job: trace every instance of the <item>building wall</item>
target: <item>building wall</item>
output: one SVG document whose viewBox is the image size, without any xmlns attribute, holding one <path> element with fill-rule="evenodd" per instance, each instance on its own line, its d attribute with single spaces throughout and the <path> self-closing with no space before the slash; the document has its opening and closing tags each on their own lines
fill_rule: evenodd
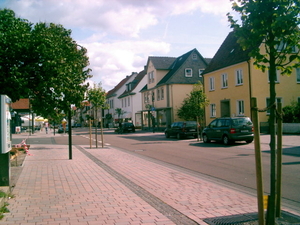
<svg viewBox="0 0 300 225">
<path fill-rule="evenodd" d="M 210 123 L 215 117 L 221 117 L 221 100 L 229 100 L 230 106 L 230 115 L 233 116 L 238 115 L 237 108 L 237 100 L 244 100 L 245 116 L 251 116 L 250 100 L 251 96 L 257 98 L 257 105 L 259 109 L 263 109 L 267 107 L 267 98 L 269 98 L 269 85 L 267 72 L 264 73 L 253 66 L 252 62 L 249 63 L 245 62 L 232 66 L 204 75 L 205 92 L 211 104 L 216 104 L 216 116 L 211 118 L 210 106 L 206 107 L 206 124 Z M 290 76 L 285 75 L 283 76 L 279 76 L 279 81 L 276 85 L 276 96 L 281 99 L 282 107 L 290 105 L 292 101 L 297 101 L 300 96 L 300 83 L 297 83 L 296 72 L 295 68 Z M 237 86 L 235 82 L 235 71 L 238 69 L 242 69 L 243 73 L 243 85 Z M 226 73 L 228 74 L 228 88 L 221 88 L 221 74 Z M 260 122 L 267 122 L 269 117 L 267 112 L 259 112 L 259 118 Z M 210 92 L 209 88 L 209 77 L 215 77 L 215 90 Z M 250 75 L 249 72 L 249 66 L 250 64 Z"/>
<path fill-rule="evenodd" d="M 237 100 L 244 100 L 244 116 L 251 116 L 250 109 L 250 94 L 248 64 L 249 63 L 245 62 L 232 66 L 204 75 L 204 79 L 205 93 L 210 104 L 215 104 L 216 108 L 216 115 L 211 117 L 210 109 L 210 105 L 206 107 L 205 113 L 206 115 L 206 124 L 210 123 L 214 119 L 221 116 L 221 101 L 229 101 L 229 111 L 230 111 L 228 116 L 234 116 L 239 114 L 237 107 Z M 236 74 L 235 76 L 237 70 L 242 70 L 243 76 L 243 82 L 240 86 L 236 84 Z M 228 80 L 226 88 L 222 88 L 222 74 L 227 74 Z M 210 77 L 214 77 L 215 85 L 214 90 L 210 90 Z"/>
<path fill-rule="evenodd" d="M 297 101 L 300 96 L 300 83 L 297 83 L 296 70 L 295 68 L 291 75 L 278 75 L 278 82 L 275 87 L 276 89 L 276 97 L 281 99 L 282 107 L 289 105 L 294 101 L 298 102 Z M 267 72 L 263 73 L 261 71 L 257 71 L 252 79 L 253 87 L 253 94 L 252 96 L 257 98 L 258 109 L 262 109 L 267 107 L 267 99 L 270 95 L 269 90 L 269 85 Z M 269 117 L 267 112 L 259 112 L 260 121 L 267 122 Z"/>
<path fill-rule="evenodd" d="M 177 115 L 178 107 L 179 109 L 182 105 L 184 99 L 187 98 L 190 93 L 193 89 L 193 84 L 171 84 L 173 85 L 169 85 L 169 89 L 170 105 L 171 109 L 172 107 L 172 112 L 171 112 L 173 120 L 172 120 L 173 122 L 182 120 Z"/>
</svg>

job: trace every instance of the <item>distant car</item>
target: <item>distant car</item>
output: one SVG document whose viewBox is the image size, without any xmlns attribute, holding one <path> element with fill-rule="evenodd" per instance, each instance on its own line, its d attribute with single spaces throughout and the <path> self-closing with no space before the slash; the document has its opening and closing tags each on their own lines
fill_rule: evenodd
<svg viewBox="0 0 300 225">
<path fill-rule="evenodd" d="M 58 128 L 58 133 L 65 133 L 63 132 L 67 133 L 68 131 L 68 125 L 66 125 L 66 129 L 65 131 L 63 127 L 61 124 Z"/>
<path fill-rule="evenodd" d="M 202 133 L 203 142 L 208 143 L 212 140 L 218 141 L 222 141 L 224 143 L 223 144 L 227 145 L 234 142 L 235 141 L 247 141 L 245 142 L 250 143 L 253 141 L 254 137 L 254 131 L 253 124 L 250 118 L 248 117 L 225 117 L 223 118 L 218 118 L 214 120 L 205 128 L 204 129 Z"/>
<path fill-rule="evenodd" d="M 195 138 L 197 138 L 197 122 L 195 121 L 178 121 L 180 122 L 175 122 L 169 127 L 165 129 L 165 134 L 166 138 L 168 138 L 172 136 L 174 136 L 178 139 L 184 138 L 185 137 L 192 136 Z"/>
<path fill-rule="evenodd" d="M 129 132 L 135 132 L 135 127 L 133 123 L 129 122 L 124 122 L 121 124 L 121 128 L 117 128 L 122 130 L 120 130 L 118 131 L 122 133 Z"/>
<path fill-rule="evenodd" d="M 79 123 L 78 123 L 74 124 L 75 129 L 77 127 L 81 127 L 83 126 Z"/>
</svg>

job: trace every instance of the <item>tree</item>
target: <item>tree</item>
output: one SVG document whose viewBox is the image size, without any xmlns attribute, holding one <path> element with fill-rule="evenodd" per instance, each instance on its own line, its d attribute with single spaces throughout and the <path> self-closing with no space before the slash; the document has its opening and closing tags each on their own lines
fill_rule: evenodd
<svg viewBox="0 0 300 225">
<path fill-rule="evenodd" d="M 282 75 L 287 74 L 291 74 L 293 68 L 299 66 L 300 33 L 299 28 L 300 21 L 299 17 L 300 9 L 300 2 L 292 0 L 232 0 L 232 9 L 236 12 L 240 14 L 240 20 L 234 20 L 233 16 L 229 13 L 227 14 L 229 22 L 234 30 L 239 42 L 243 49 L 250 50 L 250 55 L 254 60 L 255 65 L 264 72 L 267 71 L 269 76 L 270 86 L 269 90 L 270 96 L 270 104 L 268 107 L 270 110 L 269 125 L 270 123 L 270 143 L 271 155 L 270 194 L 268 212 L 268 224 L 275 224 L 276 194 L 276 132 L 275 128 L 276 114 L 276 93 L 275 86 L 277 70 L 281 71 Z"/>
<path fill-rule="evenodd" d="M 84 99 L 84 94 L 88 86 L 83 84 L 87 78 L 92 77 L 89 75 L 90 69 L 85 68 L 89 65 L 88 57 L 86 55 L 86 49 L 78 45 L 71 37 L 71 31 L 64 28 L 61 25 L 41 23 L 37 23 L 32 31 L 33 43 L 33 47 L 32 51 L 35 58 L 33 66 L 34 70 L 31 75 L 30 89 L 28 91 L 32 97 L 32 101 L 34 111 L 42 115 L 52 113 L 54 108 L 66 111 L 70 109 L 72 103 L 79 106 Z"/>
<path fill-rule="evenodd" d="M 84 85 L 85 80 L 91 77 L 90 71 L 87 67 L 89 63 L 85 48 L 77 44 L 71 37 L 71 30 L 65 29 L 62 25 L 58 25 L 51 23 L 38 23 L 34 25 L 23 19 L 17 18 L 12 10 L 5 9 L 0 11 L 0 75 L 1 94 L 6 94 L 14 101 L 24 97 L 30 97 L 30 102 L 34 111 L 38 114 L 45 117 L 54 117 L 56 113 L 62 111 L 66 112 L 70 110 L 71 104 L 79 105 L 84 98 L 84 94 L 88 85 Z"/>
<path fill-rule="evenodd" d="M 119 123 L 121 118 L 126 112 L 127 111 L 125 111 L 120 108 L 116 108 L 115 111 L 115 113 L 118 117 Z"/>
<path fill-rule="evenodd" d="M 97 116 L 97 112 L 99 108 L 103 109 L 107 109 L 108 108 L 106 104 L 106 93 L 104 89 L 102 87 L 100 82 L 98 85 L 94 85 L 94 87 L 87 90 L 87 99 L 92 105 L 95 109 L 95 120 L 96 122 L 98 118 Z M 97 122 L 96 124 L 96 148 L 97 146 Z M 100 116 L 101 120 L 101 132 L 103 127 L 102 119 L 102 115 Z M 103 146 L 103 132 L 101 136 L 102 138 L 102 148 Z"/>
<path fill-rule="evenodd" d="M 24 88 L 27 84 L 30 76 L 30 72 L 28 70 L 29 67 L 27 63 L 30 59 L 30 48 L 29 44 L 31 39 L 31 34 L 32 24 L 26 20 L 15 17 L 15 13 L 11 10 L 7 9 L 2 9 L 4 10 L 0 10 L 0 88 L 0 94 L 6 94 L 11 98 L 13 102 L 19 99 L 25 93 Z"/>
<path fill-rule="evenodd" d="M 183 102 L 181 107 L 178 109 L 177 113 L 178 117 L 179 117 L 185 120 L 194 120 L 199 122 L 202 128 L 204 126 L 205 116 L 205 108 L 209 103 L 203 90 L 203 85 L 199 82 L 193 86 L 193 90 L 190 93 L 187 98 L 185 98 Z"/>
</svg>

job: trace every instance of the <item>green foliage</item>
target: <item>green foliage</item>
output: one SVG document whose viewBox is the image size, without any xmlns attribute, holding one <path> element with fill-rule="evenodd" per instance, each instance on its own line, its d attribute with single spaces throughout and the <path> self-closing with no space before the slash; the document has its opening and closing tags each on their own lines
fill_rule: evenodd
<svg viewBox="0 0 300 225">
<path fill-rule="evenodd" d="M 282 71 L 282 74 L 290 74 L 293 67 L 298 67 L 300 58 L 299 54 L 300 44 L 300 32 L 299 27 L 300 21 L 299 17 L 300 11 L 300 5 L 299 1 L 289 0 L 284 1 L 280 0 L 251 1 L 247 0 L 239 0 L 235 1 L 231 0 L 233 2 L 232 9 L 241 15 L 240 20 L 235 20 L 230 13 L 227 13 L 228 19 L 238 38 L 239 42 L 244 49 L 251 50 L 249 55 L 255 59 L 254 64 L 263 71 L 273 69 L 269 67 L 274 65 L 273 72 L 276 73 L 276 69 Z M 261 44 L 264 44 L 265 52 L 261 52 L 260 49 Z"/>
<path fill-rule="evenodd" d="M 120 108 L 116 108 L 115 111 L 115 115 L 119 116 L 118 117 L 119 120 L 126 112 L 127 111 L 125 111 Z"/>
<path fill-rule="evenodd" d="M 28 84 L 28 79 L 29 75 L 28 68 L 31 72 L 30 66 L 26 63 L 30 61 L 30 48 L 29 44 L 31 39 L 31 34 L 32 24 L 25 20 L 15 17 L 15 14 L 12 10 L 4 9 L 0 11 L 0 94 L 6 94 L 14 101 L 18 99 L 23 95 L 24 91 L 24 84 Z"/>
<path fill-rule="evenodd" d="M 30 101 L 32 105 L 32 109 L 38 114 L 45 117 L 55 117 L 57 113 L 69 111 L 71 104 L 79 105 L 84 98 L 84 94 L 88 85 L 82 85 L 86 80 L 92 76 L 88 75 L 90 71 L 87 67 L 89 63 L 85 48 L 77 44 L 71 37 L 71 30 L 65 29 L 62 25 L 58 25 L 51 23 L 38 23 L 34 25 L 25 20 L 17 18 L 12 10 L 5 9 L 0 11 L 0 78 L 1 94 L 6 94 L 14 101 L 24 97 L 30 97 Z"/>
<path fill-rule="evenodd" d="M 300 103 L 293 102 L 291 105 L 286 106 L 282 108 L 283 114 L 283 122 L 286 123 L 300 123 Z"/>
<path fill-rule="evenodd" d="M 8 208 L 6 207 L 10 204 L 6 203 L 3 203 L 5 204 L 0 208 L 0 220 L 4 217 L 3 213 L 7 213 L 10 212 Z"/>
<path fill-rule="evenodd" d="M 88 100 L 94 107 L 99 108 L 107 109 L 108 107 L 106 103 L 106 93 L 104 89 L 102 87 L 100 82 L 99 84 L 95 85 L 94 84 L 94 88 L 91 88 L 87 90 L 87 96 L 86 100 Z"/>
<path fill-rule="evenodd" d="M 201 83 L 198 83 L 194 85 L 193 89 L 186 99 L 185 97 L 181 107 L 178 109 L 177 113 L 178 117 L 179 117 L 187 121 L 188 120 L 194 120 L 196 121 L 198 117 L 202 123 L 204 119 L 204 114 L 205 108 L 208 104 L 209 103 L 203 91 L 203 87 Z"/>
</svg>

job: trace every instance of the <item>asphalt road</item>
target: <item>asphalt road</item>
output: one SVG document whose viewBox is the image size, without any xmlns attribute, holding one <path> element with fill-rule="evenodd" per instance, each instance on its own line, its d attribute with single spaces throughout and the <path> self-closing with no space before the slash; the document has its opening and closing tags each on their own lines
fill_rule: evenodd
<svg viewBox="0 0 300 225">
<path fill-rule="evenodd" d="M 227 184 L 234 185 L 254 193 L 256 192 L 256 178 L 254 144 L 247 144 L 243 142 L 236 143 L 230 146 L 225 146 L 218 143 L 211 143 L 207 144 L 200 142 L 193 138 L 178 140 L 174 138 L 166 138 L 163 133 L 141 132 L 121 134 L 117 134 L 112 130 L 104 130 L 104 146 L 108 145 L 139 155 L 168 163 L 200 174 Z M 300 197 L 299 192 L 300 180 L 300 146 L 286 145 L 286 150 L 294 150 L 291 152 L 298 152 L 299 154 L 283 154 L 282 175 L 282 196 L 283 202 L 292 205 L 300 206 Z M 264 189 L 267 194 L 269 189 L 270 169 L 270 156 L 268 144 L 265 140 L 261 145 L 262 153 Z M 84 128 L 73 128 L 72 145 L 90 145 L 91 142 L 93 147 L 95 147 L 95 140 L 90 141 L 89 129 Z M 34 138 L 36 137 L 29 137 L 28 144 L 68 144 L 68 136 L 64 134 L 56 134 L 55 136 Z M 96 139 L 101 140 L 100 132 Z M 21 140 L 14 140 L 14 143 L 19 143 Z M 95 139 L 95 134 L 91 134 L 92 139 Z M 98 147 L 101 148 L 102 144 L 98 142 Z"/>
</svg>

